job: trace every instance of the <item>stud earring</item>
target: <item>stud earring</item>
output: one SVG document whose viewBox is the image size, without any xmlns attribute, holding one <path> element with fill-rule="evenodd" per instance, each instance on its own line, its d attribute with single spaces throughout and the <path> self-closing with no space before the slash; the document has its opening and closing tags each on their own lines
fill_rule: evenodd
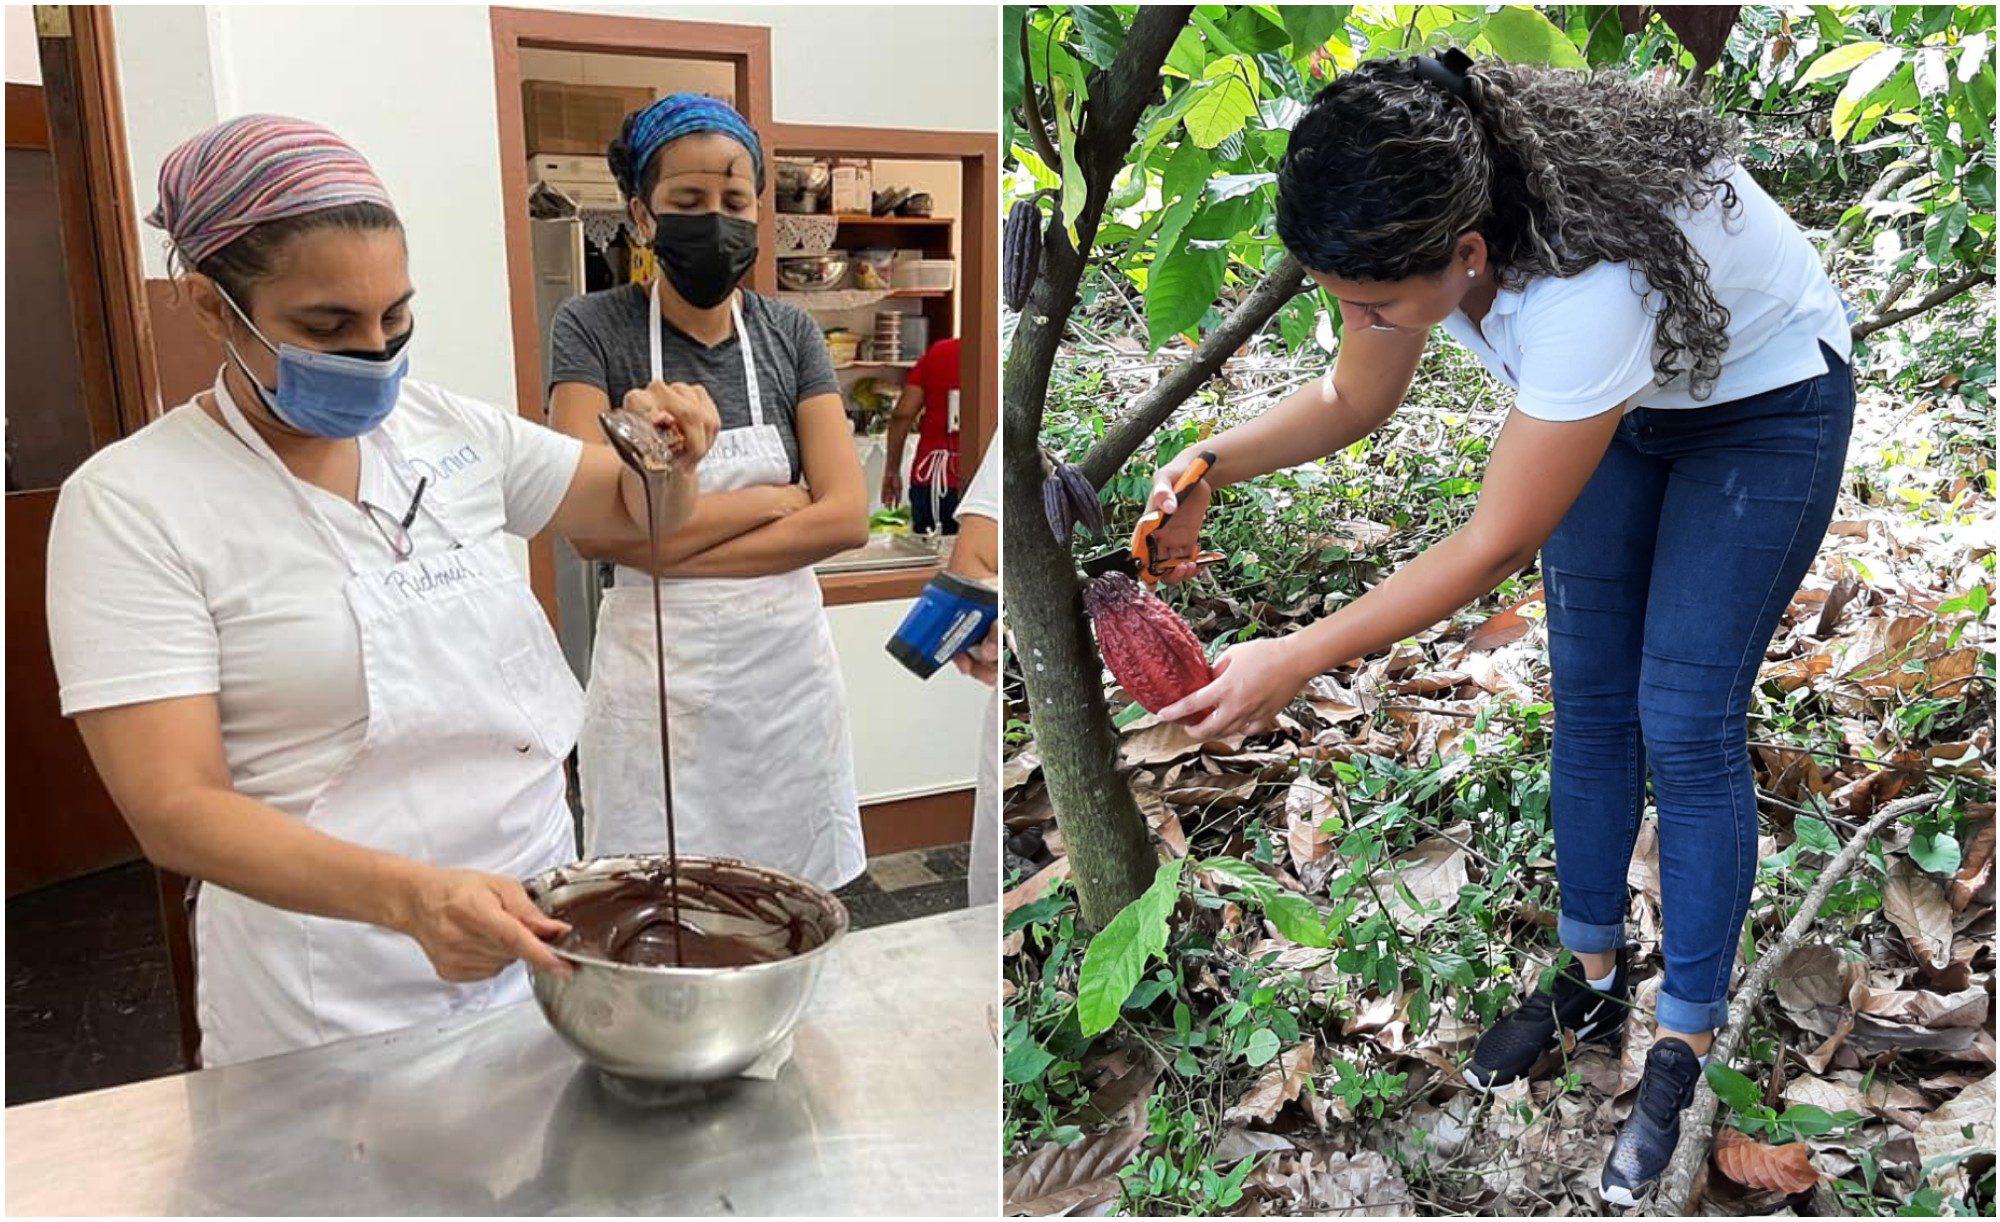
<svg viewBox="0 0 2000 1222">
<path fill-rule="evenodd" d="M 1467 279 L 1476 279 L 1478 273 L 1476 269 L 1468 268 L 1467 273 Z"/>
</svg>

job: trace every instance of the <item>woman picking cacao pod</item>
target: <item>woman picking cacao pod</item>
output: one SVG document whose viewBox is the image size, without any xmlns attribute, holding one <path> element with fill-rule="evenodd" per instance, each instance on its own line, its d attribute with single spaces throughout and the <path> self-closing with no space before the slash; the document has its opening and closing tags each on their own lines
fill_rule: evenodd
<svg viewBox="0 0 2000 1222">
<path fill-rule="evenodd" d="M 1326 456 L 1379 428 L 1403 398 L 1435 326 L 1517 390 L 1470 523 L 1346 608 L 1292 635 L 1237 645 L 1217 659 L 1215 680 L 1162 712 L 1204 737 L 1267 725 L 1312 676 L 1380 651 L 1464 608 L 1541 555 L 1553 676 L 1553 814 L 1562 909 L 1557 933 L 1577 963 L 1481 1035 L 1467 1076 L 1486 1088 L 1515 1081 L 1564 1040 L 1617 1040 L 1630 996 L 1624 883 L 1650 775 L 1659 816 L 1666 968 L 1642 1088 L 1602 1174 L 1605 1200 L 1630 1205 L 1666 1168 L 1713 1033 L 1726 1019 L 1732 966 L 1757 864 L 1756 802 L 1746 742 L 1748 697 L 1767 644 L 1830 522 L 1853 415 L 1849 319 L 1810 242 L 1735 159 L 1728 125 L 1684 92 L 1620 78 L 1482 64 L 1450 51 L 1439 57 L 1365 63 L 1320 92 L 1295 127 L 1278 177 L 1277 232 L 1319 286 L 1340 303 L 1345 335 L 1329 375 L 1255 419 L 1208 440 L 1214 466 L 1178 497 L 1170 491 L 1190 455 L 1160 470 L 1150 505 L 1173 513 L 1155 537 L 1162 558 L 1189 559 L 1213 488 Z"/>
<path fill-rule="evenodd" d="M 757 256 L 757 215 L 765 165 L 758 136 L 730 106 L 698 94 L 679 92 L 628 115 L 608 155 L 625 197 L 632 230 L 658 257 L 654 281 L 602 290 L 565 303 L 552 321 L 551 409 L 557 429 L 601 443 L 597 415 L 632 389 L 666 381 L 706 388 L 723 427 L 701 469 L 702 495 L 686 525 L 661 547 L 665 659 L 679 852 L 744 858 L 832 888 L 854 879 L 865 865 L 843 686 L 813 564 L 868 540 L 867 494 L 839 386 L 819 330 L 805 311 L 738 287 Z M 663 851 L 666 840 L 650 563 L 646 542 L 607 538 L 577 542 L 581 555 L 616 562 L 616 578 L 600 609 L 578 755 L 586 855 Z"/>
<path fill-rule="evenodd" d="M 334 132 L 293 118 L 249 114 L 184 142 L 164 160 L 152 224 L 165 231 L 194 320 L 226 353 L 212 388 L 96 454 L 64 483 L 50 534 L 47 607 L 64 714 L 75 717 L 94 764 L 150 860 L 202 883 L 193 911 L 202 1063 L 223 1065 L 526 1000 L 530 982 L 516 960 L 567 971 L 541 940 L 566 929 L 538 911 L 517 880 L 575 856 L 563 765 L 582 721 L 583 697 L 504 538 L 554 531 L 645 546 L 646 490 L 614 455 L 407 375 L 414 314 L 404 229 L 375 170 Z M 630 388 L 621 404 L 679 437 L 679 459 L 651 526 L 674 531 L 696 502 L 695 470 L 716 431 L 714 408 L 693 393 L 657 386 Z"/>
</svg>

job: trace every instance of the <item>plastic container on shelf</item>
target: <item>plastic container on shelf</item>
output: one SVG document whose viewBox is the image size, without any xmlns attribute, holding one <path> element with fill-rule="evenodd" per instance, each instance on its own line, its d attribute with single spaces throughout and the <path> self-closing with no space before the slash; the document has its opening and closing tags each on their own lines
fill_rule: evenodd
<svg viewBox="0 0 2000 1222">
<path fill-rule="evenodd" d="M 899 262 L 894 266 L 891 287 L 897 290 L 950 291 L 955 285 L 955 261 L 950 259 L 921 258 Z"/>
<path fill-rule="evenodd" d="M 824 337 L 831 361 L 836 366 L 850 365 L 857 359 L 861 338 L 858 334 L 844 329 L 836 328 L 826 332 Z"/>
<path fill-rule="evenodd" d="M 905 317 L 902 324 L 900 351 L 896 357 L 883 359 L 892 359 L 907 363 L 919 360 L 929 346 L 929 319 L 923 314 L 912 314 Z"/>
<path fill-rule="evenodd" d="M 853 288 L 874 291 L 887 291 L 893 287 L 895 251 L 876 248 L 863 248 L 848 252 L 850 256 L 850 283 Z"/>
</svg>

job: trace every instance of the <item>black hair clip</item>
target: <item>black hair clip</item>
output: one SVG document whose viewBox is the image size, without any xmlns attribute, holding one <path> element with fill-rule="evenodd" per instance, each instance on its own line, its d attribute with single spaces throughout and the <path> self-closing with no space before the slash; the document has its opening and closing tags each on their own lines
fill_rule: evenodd
<svg viewBox="0 0 2000 1222">
<path fill-rule="evenodd" d="M 1449 48 L 1435 57 L 1417 56 L 1412 62 L 1415 73 L 1420 80 L 1436 85 L 1460 100 L 1470 104 L 1471 98 L 1466 75 L 1475 62 L 1461 49 Z"/>
</svg>

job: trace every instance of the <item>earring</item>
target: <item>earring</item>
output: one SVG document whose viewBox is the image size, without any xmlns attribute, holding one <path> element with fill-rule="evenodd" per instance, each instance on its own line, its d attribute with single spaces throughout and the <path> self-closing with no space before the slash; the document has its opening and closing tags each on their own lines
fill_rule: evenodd
<svg viewBox="0 0 2000 1222">
<path fill-rule="evenodd" d="M 1478 273 L 1476 269 L 1468 268 L 1467 273 L 1467 279 L 1476 279 Z"/>
</svg>

